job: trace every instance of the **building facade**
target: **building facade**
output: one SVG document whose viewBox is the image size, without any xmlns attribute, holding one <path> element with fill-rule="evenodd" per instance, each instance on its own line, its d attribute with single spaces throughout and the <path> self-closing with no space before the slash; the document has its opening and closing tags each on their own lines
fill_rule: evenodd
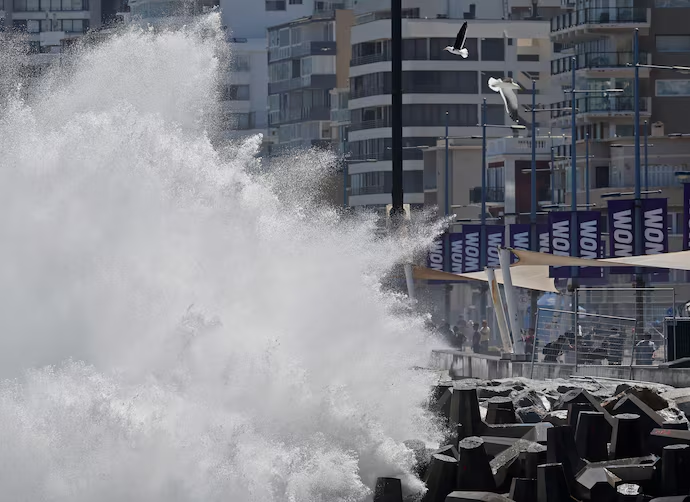
<svg viewBox="0 0 690 502">
<path fill-rule="evenodd" d="M 525 18 L 526 9 L 513 10 L 508 2 L 487 2 L 483 3 L 403 1 L 403 106 L 404 178 L 403 185 L 405 201 L 415 207 L 445 205 L 443 165 L 439 165 L 433 180 L 425 180 L 423 151 L 436 146 L 438 139 L 444 137 L 447 116 L 450 137 L 481 135 L 480 119 L 482 98 L 487 98 L 487 124 L 506 125 L 508 120 L 500 95 L 488 89 L 488 77 L 513 77 L 526 91 L 519 94 L 522 104 L 529 105 L 532 79 L 537 81 L 539 101 L 548 100 L 551 47 L 548 20 Z M 350 99 L 351 125 L 348 139 L 352 162 L 350 166 L 350 206 L 382 207 L 390 203 L 391 175 L 391 112 L 390 13 L 385 1 L 359 1 L 355 8 L 356 19 L 352 31 L 352 56 L 350 72 Z M 463 60 L 442 50 L 452 44 L 463 19 L 470 19 L 466 45 L 471 55 Z M 479 173 L 479 165 L 465 165 L 462 169 Z M 465 204 L 470 202 L 461 197 L 452 204 Z M 466 181 L 465 172 L 457 174 Z M 528 118 L 521 112 L 521 122 Z M 519 20 L 510 20 L 511 14 Z"/>
<path fill-rule="evenodd" d="M 352 11 L 340 9 L 336 10 L 315 11 L 313 15 L 268 28 L 268 73 L 269 77 L 268 92 L 268 109 L 270 136 L 274 153 L 295 148 L 309 148 L 313 147 L 330 148 L 332 136 L 331 125 L 331 91 L 346 84 L 349 56 L 349 29 L 352 22 Z M 341 50 L 337 50 L 340 42 Z"/>
</svg>

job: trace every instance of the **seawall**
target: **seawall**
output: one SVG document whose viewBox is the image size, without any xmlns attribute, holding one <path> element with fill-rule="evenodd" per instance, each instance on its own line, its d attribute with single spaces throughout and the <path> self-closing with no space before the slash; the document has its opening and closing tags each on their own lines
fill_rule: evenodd
<svg viewBox="0 0 690 502">
<path fill-rule="evenodd" d="M 465 378 L 494 379 L 522 377 L 544 380 L 574 376 L 584 376 L 596 378 L 606 378 L 656 383 L 668 385 L 675 387 L 690 387 L 690 369 L 673 369 L 650 366 L 618 366 L 553 364 L 535 363 L 532 370 L 532 362 L 515 362 L 508 360 L 503 360 L 497 357 L 450 350 L 434 350 L 431 356 L 431 368 L 441 370 L 447 370 L 455 378 Z"/>
</svg>

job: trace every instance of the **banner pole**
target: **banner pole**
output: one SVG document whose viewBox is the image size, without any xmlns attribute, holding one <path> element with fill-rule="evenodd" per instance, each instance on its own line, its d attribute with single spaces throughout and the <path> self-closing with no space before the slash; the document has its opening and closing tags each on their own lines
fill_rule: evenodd
<svg viewBox="0 0 690 502">
<path fill-rule="evenodd" d="M 495 272 L 493 268 L 487 268 L 486 271 L 491 296 L 494 307 L 494 311 L 502 341 L 504 345 L 504 349 L 505 351 L 506 340 L 510 340 L 510 335 L 504 307 L 498 283 L 495 276 Z"/>
<path fill-rule="evenodd" d="M 512 283 L 512 278 L 510 270 L 510 262 L 511 250 L 502 247 L 499 251 L 499 260 L 503 277 L 504 290 L 506 295 L 506 300 L 508 308 L 509 321 L 515 344 L 515 353 L 524 354 L 524 344 L 522 340 L 520 321 L 517 306 L 517 302 L 516 293 Z M 504 345 L 507 342 L 504 339 Z"/>
</svg>

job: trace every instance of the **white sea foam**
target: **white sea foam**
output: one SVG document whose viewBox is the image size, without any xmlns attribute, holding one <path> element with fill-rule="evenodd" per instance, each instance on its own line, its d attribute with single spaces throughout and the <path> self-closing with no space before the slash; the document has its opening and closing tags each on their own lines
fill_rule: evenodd
<svg viewBox="0 0 690 502">
<path fill-rule="evenodd" d="M 218 14 L 212 14 L 180 31 L 157 33 L 133 28 L 78 54 L 47 76 L 31 100 L 8 99 L 0 110 L 0 375 L 0 483 L 4 499 L 42 501 L 338 502 L 368 500 L 377 476 L 400 476 L 409 492 L 423 488 L 412 472 L 413 455 L 401 443 L 414 437 L 434 444 L 440 435 L 424 406 L 431 377 L 410 368 L 426 363 L 433 341 L 419 318 L 404 313 L 403 300 L 381 289 L 380 282 L 391 266 L 429 245 L 438 226 L 416 227 L 406 239 L 377 238 L 371 217 L 343 220 L 337 210 L 318 204 L 313 194 L 334 162 L 327 153 L 301 152 L 273 162 L 269 173 L 254 156 L 260 139 L 249 138 L 228 156 L 219 154 L 208 139 L 212 127 L 216 79 L 223 62 Z"/>
</svg>

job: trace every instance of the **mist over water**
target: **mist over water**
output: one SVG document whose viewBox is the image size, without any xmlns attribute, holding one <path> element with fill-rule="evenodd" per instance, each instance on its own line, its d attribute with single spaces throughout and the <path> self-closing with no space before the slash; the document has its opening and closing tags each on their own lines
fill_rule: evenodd
<svg viewBox="0 0 690 502">
<path fill-rule="evenodd" d="M 253 137 L 229 152 L 216 152 L 208 139 L 213 131 L 216 83 L 225 58 L 218 14 L 212 14 L 177 32 L 125 31 L 75 57 L 46 76 L 32 99 L 8 98 L 0 107 L 0 264 L 0 482 L 5 500 L 57 501 L 324 502 L 368 500 L 376 476 L 400 476 L 411 493 L 423 487 L 411 474 L 413 455 L 401 443 L 408 438 L 436 442 L 440 435 L 425 407 L 431 377 L 411 368 L 426 364 L 431 347 L 440 345 L 404 307 L 404 299 L 382 290 L 379 282 L 393 264 L 428 246 L 438 227 L 414 228 L 405 240 L 376 238 L 373 218 L 343 220 L 337 209 L 317 204 L 314 195 L 334 162 L 326 153 L 302 152 L 272 163 L 269 171 L 255 156 L 261 140 Z M 16 67 L 22 61 L 6 45 L 0 58 Z"/>
</svg>

